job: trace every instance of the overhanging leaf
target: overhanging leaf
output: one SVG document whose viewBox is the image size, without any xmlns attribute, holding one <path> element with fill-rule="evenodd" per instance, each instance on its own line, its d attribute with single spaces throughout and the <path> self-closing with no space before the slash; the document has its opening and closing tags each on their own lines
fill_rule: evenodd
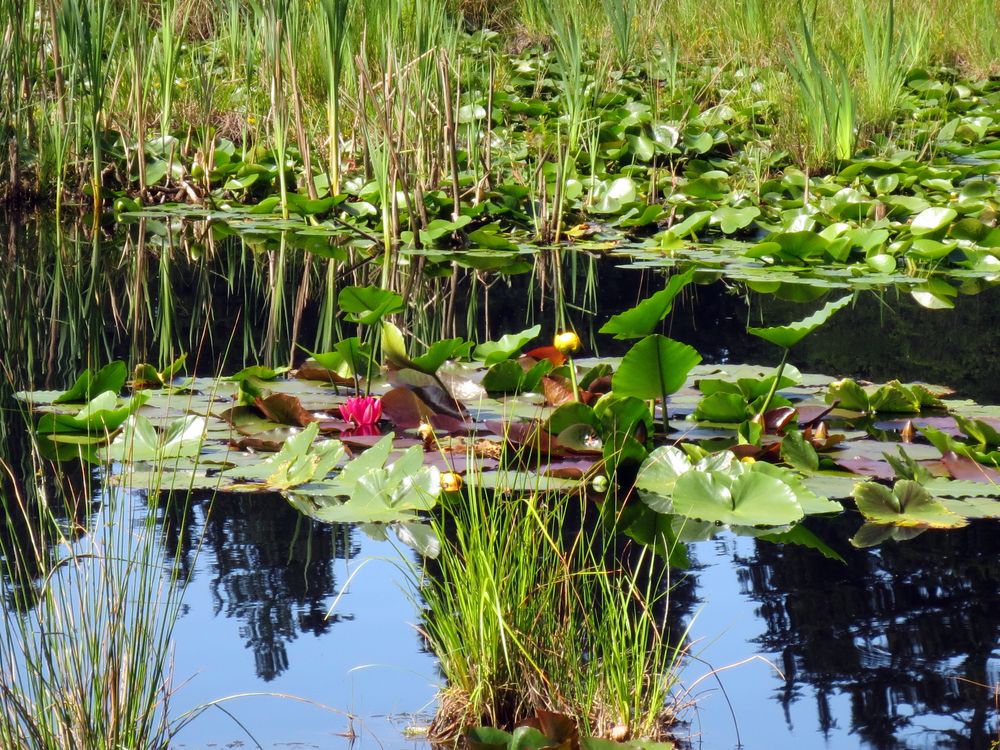
<svg viewBox="0 0 1000 750">
<path fill-rule="evenodd" d="M 631 309 L 614 316 L 600 328 L 601 333 L 614 334 L 616 339 L 625 339 L 640 338 L 651 334 L 672 308 L 675 297 L 693 280 L 696 269 L 692 268 L 682 273 L 671 277 L 666 287 L 650 296 Z"/>
<path fill-rule="evenodd" d="M 751 327 L 747 329 L 748 333 L 757 336 L 786 349 L 790 349 L 804 337 L 823 324 L 835 313 L 847 305 L 851 300 L 852 296 L 846 296 L 841 299 L 829 302 L 813 314 L 801 320 L 787 325 L 763 328 Z"/>
</svg>

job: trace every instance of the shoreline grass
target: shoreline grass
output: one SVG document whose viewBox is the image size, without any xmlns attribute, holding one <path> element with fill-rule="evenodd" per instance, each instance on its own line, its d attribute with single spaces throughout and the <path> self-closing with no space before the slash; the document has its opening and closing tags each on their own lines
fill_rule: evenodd
<svg viewBox="0 0 1000 750">
<path fill-rule="evenodd" d="M 0 119 L 8 148 L 0 175 L 0 195 L 12 206 L 55 200 L 87 204 L 99 212 L 112 194 L 151 199 L 149 189 L 170 189 L 183 201 L 203 200 L 212 188 L 270 183 L 276 191 L 336 195 L 344 179 L 370 179 L 372 148 L 393 162 L 387 181 L 414 200 L 405 213 L 418 242 L 427 224 L 428 198 L 440 189 L 447 193 L 477 167 L 473 144 L 458 141 L 459 165 L 449 167 L 444 152 L 449 124 L 442 117 L 446 98 L 453 97 L 460 123 L 527 63 L 535 70 L 539 86 L 552 77 L 562 81 L 560 95 L 540 93 L 564 119 L 555 151 L 541 162 L 558 165 L 557 186 L 570 178 L 584 122 L 602 117 L 597 95 L 613 95 L 643 82 L 645 72 L 669 49 L 676 57 L 680 78 L 671 85 L 672 97 L 702 105 L 725 98 L 730 82 L 721 77 L 699 88 L 699 72 L 704 66 L 747 70 L 752 81 L 784 76 L 786 39 L 803 39 L 792 0 L 767 5 L 718 0 L 695 7 L 686 0 L 671 12 L 653 13 L 628 1 L 564 0 L 551 8 L 511 2 L 486 13 L 474 3 L 415 0 L 386 0 L 379 9 L 344 0 L 273 0 L 263 3 L 228 2 L 213 10 L 200 0 L 130 5 L 120 14 L 113 0 L 72 0 L 29 15 L 21 3 L 0 1 L 0 27 L 11 41 L 0 62 L 9 73 L 0 94 Z M 903 0 L 889 6 L 870 0 L 836 6 L 820 4 L 808 9 L 809 42 L 820 58 L 843 60 L 843 81 L 861 91 L 858 131 L 886 130 L 900 111 L 899 83 L 907 68 L 946 63 L 972 78 L 998 72 L 1000 33 L 983 21 L 1000 12 L 997 0 L 927 4 Z M 217 154 L 225 138 L 257 166 L 245 174 L 227 174 Z M 501 102 L 490 108 L 499 125 L 512 120 Z M 502 23 L 498 32 L 485 32 L 473 21 Z M 484 44 L 499 68 L 481 65 Z M 450 65 L 438 69 L 436 52 L 445 53 Z M 557 216 L 564 185 L 552 197 Z M 169 138 L 172 154 L 160 153 Z M 315 167 L 312 154 L 325 154 Z"/>
</svg>

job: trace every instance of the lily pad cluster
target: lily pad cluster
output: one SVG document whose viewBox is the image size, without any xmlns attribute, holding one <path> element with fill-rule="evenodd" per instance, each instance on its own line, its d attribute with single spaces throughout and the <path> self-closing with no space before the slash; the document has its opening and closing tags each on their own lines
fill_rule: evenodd
<svg viewBox="0 0 1000 750">
<path fill-rule="evenodd" d="M 828 498 L 852 498 L 870 525 L 852 541 L 866 543 L 964 524 L 968 518 L 997 517 L 999 424 L 974 404 L 947 401 L 948 389 L 920 384 L 874 386 L 796 373 L 793 368 L 706 367 L 692 347 L 653 332 L 691 276 L 677 275 L 659 293 L 606 323 L 605 332 L 636 341 L 622 359 L 572 358 L 576 336 L 556 337 L 557 346 L 533 346 L 539 327 L 476 345 L 458 338 L 434 342 L 423 352 L 407 352 L 400 329 L 384 320 L 386 296 L 355 290 L 357 322 L 380 334 L 384 360 L 379 367 L 360 338 L 348 339 L 329 353 L 318 353 L 293 372 L 254 366 L 227 378 L 181 378 L 176 365 L 156 379 L 147 365 L 138 367 L 125 396 L 126 369 L 120 362 L 84 375 L 67 391 L 21 393 L 38 414 L 39 440 L 46 455 L 124 465 L 110 480 L 153 491 L 200 487 L 225 492 L 280 492 L 305 514 L 325 522 L 390 523 L 402 540 L 431 555 L 437 544 L 422 518 L 443 491 L 482 490 L 586 493 L 596 502 L 643 503 L 628 533 L 653 542 L 651 527 L 683 540 L 710 535 L 723 526 L 760 537 L 801 541 L 825 548 L 798 525 L 808 515 L 843 512 L 844 505 Z M 796 343 L 848 303 L 841 297 L 796 323 L 749 331 L 781 346 L 785 360 Z"/>
</svg>

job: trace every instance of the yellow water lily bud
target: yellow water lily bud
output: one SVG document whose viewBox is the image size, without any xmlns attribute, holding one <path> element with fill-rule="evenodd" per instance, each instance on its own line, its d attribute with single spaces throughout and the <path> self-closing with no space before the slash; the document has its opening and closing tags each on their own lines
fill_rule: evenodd
<svg viewBox="0 0 1000 750">
<path fill-rule="evenodd" d="M 464 484 L 462 476 L 455 472 L 443 472 L 440 476 L 441 487 L 444 492 L 460 492 Z"/>
<path fill-rule="evenodd" d="M 740 459 L 741 463 L 748 464 L 752 464 L 756 463 L 756 459 L 754 457 L 750 456 L 745 456 Z"/>
<path fill-rule="evenodd" d="M 556 334 L 553 340 L 553 347 L 563 355 L 571 355 L 581 349 L 581 342 L 579 337 L 574 331 L 566 331 Z"/>
</svg>

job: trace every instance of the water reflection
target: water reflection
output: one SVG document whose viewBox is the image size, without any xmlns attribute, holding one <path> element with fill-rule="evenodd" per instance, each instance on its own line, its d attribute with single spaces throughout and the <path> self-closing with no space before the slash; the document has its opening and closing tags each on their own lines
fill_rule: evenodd
<svg viewBox="0 0 1000 750">
<path fill-rule="evenodd" d="M 361 552 L 352 527 L 323 525 L 301 516 L 279 495 L 227 494 L 216 498 L 200 497 L 165 524 L 170 548 L 178 550 L 178 559 L 192 572 L 194 555 L 208 553 L 207 586 L 211 594 L 214 615 L 237 620 L 246 648 L 252 653 L 257 676 L 268 683 L 289 669 L 288 644 L 302 635 L 322 636 L 343 619 L 353 619 L 353 615 L 327 614 L 338 591 L 334 567 L 336 560 L 350 561 Z"/>
<path fill-rule="evenodd" d="M 0 494 L 87 498 L 64 516 L 82 529 L 93 512 L 94 477 L 89 468 L 70 464 L 58 475 L 48 469 L 39 485 L 23 416 L 10 395 L 17 387 L 65 387 L 83 366 L 121 357 L 131 361 L 167 361 L 183 350 L 201 371 L 233 370 L 249 362 L 288 362 L 296 340 L 309 344 L 338 333 L 326 320 L 333 289 L 365 280 L 359 275 L 339 276 L 339 260 L 307 256 L 281 236 L 247 240 L 204 224 L 183 225 L 177 233 L 164 223 L 133 226 L 116 236 L 43 222 L 0 229 L 5 261 L 0 267 L 0 348 L 2 355 L 0 456 L 13 467 L 13 478 L 2 474 Z M 928 533 L 910 542 L 864 551 L 842 549 L 847 565 L 825 560 L 812 550 L 759 543 L 729 559 L 761 622 L 758 650 L 778 655 L 785 679 L 774 697 L 789 716 L 804 703 L 815 703 L 814 721 L 822 733 L 857 746 L 891 749 L 932 746 L 959 750 L 987 748 L 998 736 L 995 686 L 1000 684 L 1000 540 L 996 524 L 982 523 L 957 532 Z M 354 529 L 313 524 L 276 496 L 226 495 L 214 500 L 196 495 L 189 504 L 159 505 L 169 558 L 176 551 L 190 586 L 208 591 L 214 617 L 239 622 L 239 634 L 259 679 L 270 683 L 311 666 L 292 659 L 309 642 L 317 651 L 353 618 L 378 620 L 378 611 L 325 616 L 339 590 L 334 564 L 357 557 L 361 548 Z M 795 350 L 792 361 L 804 371 L 944 383 L 982 401 L 1000 402 L 1000 329 L 993 320 L 1000 290 L 961 299 L 952 311 L 924 310 L 907 295 L 868 293 Z M 535 273 L 566 277 L 550 285 L 546 305 L 525 303 L 534 284 L 529 274 L 497 279 L 469 265 L 451 279 L 432 277 L 412 296 L 429 302 L 415 312 L 420 335 L 430 338 L 446 323 L 448 335 L 494 336 L 542 320 L 549 332 L 559 318 L 551 302 L 557 288 L 585 339 L 608 318 L 662 283 L 654 273 L 615 269 L 616 261 L 554 254 L 537 263 Z M 747 322 L 772 324 L 801 318 L 799 305 L 717 284 L 691 289 L 669 324 L 671 335 L 696 345 L 710 361 L 775 362 L 774 348 L 744 333 Z M 674 591 L 670 613 L 675 633 L 697 602 L 717 596 L 694 572 Z M 818 530 L 827 539 L 847 539 L 858 524 L 848 516 Z M 30 529 L 7 519 L 6 534 L 23 546 Z M 31 588 L 35 572 L 27 568 L 3 585 Z M 450 270 L 449 263 L 420 258 L 413 262 Z M 601 354 L 614 354 L 616 344 L 601 336 Z M 590 315 L 599 279 L 601 312 Z"/>
<path fill-rule="evenodd" d="M 733 555 L 742 591 L 753 600 L 766 631 L 756 640 L 762 652 L 779 654 L 785 682 L 776 695 L 788 714 L 792 703 L 810 697 L 816 702 L 818 727 L 827 735 L 837 723 L 849 720 L 851 729 L 873 748 L 933 747 L 966 750 L 988 748 L 998 732 L 995 686 L 1000 682 L 1000 538 L 993 523 L 977 523 L 956 532 L 928 532 L 907 543 L 887 543 L 877 550 L 843 549 L 847 564 L 830 561 L 805 548 L 756 543 L 753 556 Z M 825 524 L 818 532 L 832 539 L 848 537 L 859 521 L 849 516 Z M 830 706 L 838 695 L 850 696 L 851 717 L 838 716 Z"/>
</svg>

